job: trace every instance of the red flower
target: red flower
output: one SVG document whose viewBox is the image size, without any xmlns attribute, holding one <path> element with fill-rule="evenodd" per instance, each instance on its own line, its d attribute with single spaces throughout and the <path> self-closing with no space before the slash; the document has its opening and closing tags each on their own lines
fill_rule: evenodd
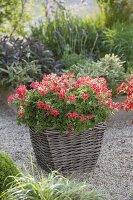
<svg viewBox="0 0 133 200">
<path fill-rule="evenodd" d="M 39 101 L 37 105 L 39 109 L 40 109 L 44 108 L 44 103 L 41 101 Z"/>
<path fill-rule="evenodd" d="M 50 108 L 51 107 L 47 104 L 44 104 L 43 107 L 44 109 L 49 110 Z"/>
<path fill-rule="evenodd" d="M 73 118 L 76 119 L 78 118 L 79 114 L 77 112 L 73 112 L 72 115 Z"/>
<path fill-rule="evenodd" d="M 114 103 L 114 108 L 117 108 L 115 109 L 120 110 L 121 109 L 123 104 L 118 102 L 116 103 Z"/>
<path fill-rule="evenodd" d="M 87 119 L 88 118 L 84 115 L 82 115 L 81 117 L 80 115 L 80 120 L 83 121 Z"/>
<path fill-rule="evenodd" d="M 16 94 L 13 94 L 9 96 L 8 99 L 8 104 L 11 105 L 12 105 L 14 100 L 16 96 Z"/>
<path fill-rule="evenodd" d="M 113 109 L 113 105 L 111 101 L 110 100 L 106 100 L 108 101 L 105 101 L 105 106 L 110 107 L 108 108 Z"/>
<path fill-rule="evenodd" d="M 66 114 L 66 115 L 68 119 L 72 118 L 72 113 L 70 113 Z"/>
<path fill-rule="evenodd" d="M 74 113 L 68 113 L 66 116 L 69 118 L 77 119 L 79 116 L 80 115 L 76 112 L 72 112 Z"/>
<path fill-rule="evenodd" d="M 52 108 L 50 110 L 50 114 L 54 116 L 58 116 L 59 114 L 59 113 L 56 109 Z"/>
<path fill-rule="evenodd" d="M 119 94 L 121 92 L 125 92 L 127 87 L 127 85 L 124 81 L 117 89 L 117 93 Z"/>
<path fill-rule="evenodd" d="M 63 88 L 60 90 L 59 97 L 60 98 L 64 99 L 67 92 L 67 89 L 65 88 Z"/>
<path fill-rule="evenodd" d="M 19 110 L 18 113 L 19 116 L 22 117 L 24 116 L 24 112 Z"/>
<path fill-rule="evenodd" d="M 75 95 L 73 95 L 68 97 L 67 96 L 67 100 L 71 102 L 76 102 L 76 98 Z"/>
<path fill-rule="evenodd" d="M 45 96 L 48 92 L 48 88 L 45 86 L 41 86 L 43 87 L 38 87 L 38 89 L 37 89 L 39 93 L 41 96 Z"/>
<path fill-rule="evenodd" d="M 32 89 L 37 90 L 40 85 L 38 81 L 34 81 L 30 84 L 30 88 L 34 88 Z"/>
<path fill-rule="evenodd" d="M 25 95 L 27 91 L 27 90 L 25 85 L 20 85 L 20 86 L 16 88 L 16 92 L 19 99 L 22 99 Z"/>
<path fill-rule="evenodd" d="M 101 96 L 98 101 L 99 103 L 103 103 L 103 98 Z"/>
<path fill-rule="evenodd" d="M 94 117 L 91 113 L 88 117 L 89 120 L 93 119 Z"/>
<path fill-rule="evenodd" d="M 86 93 L 82 93 L 81 96 L 84 100 L 87 100 L 90 96 L 90 94 L 88 93 L 84 94 Z"/>
<path fill-rule="evenodd" d="M 125 102 L 126 104 L 124 108 L 127 112 L 129 110 L 133 111 L 133 101 L 130 101 L 130 99 L 127 99 Z"/>
<path fill-rule="evenodd" d="M 127 83 L 122 83 L 118 89 L 117 88 L 118 93 L 123 92 L 125 92 L 127 94 L 127 98 L 124 102 L 122 108 L 125 108 L 123 109 L 127 111 L 130 110 L 132 111 L 133 109 L 133 78 L 131 75 L 131 80 L 126 84 Z"/>
<path fill-rule="evenodd" d="M 24 112 L 20 110 L 18 110 L 18 114 L 21 118 L 22 117 L 24 116 Z"/>
</svg>

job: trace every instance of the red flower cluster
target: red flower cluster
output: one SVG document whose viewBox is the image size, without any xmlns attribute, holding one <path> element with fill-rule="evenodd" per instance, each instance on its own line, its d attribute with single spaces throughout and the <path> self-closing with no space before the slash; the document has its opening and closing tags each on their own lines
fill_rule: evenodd
<svg viewBox="0 0 133 200">
<path fill-rule="evenodd" d="M 50 108 L 50 106 L 48 104 L 44 103 L 41 101 L 39 101 L 37 105 L 38 108 L 40 109 L 44 108 L 45 110 L 49 110 Z"/>
<path fill-rule="evenodd" d="M 71 112 L 73 113 L 69 113 L 66 115 L 68 119 L 72 119 L 71 118 L 76 120 L 76 119 L 80 118 L 81 122 L 82 121 L 89 119 L 90 120 L 94 118 L 94 117 L 91 113 L 89 116 L 83 115 L 79 116 L 79 113 L 75 112 Z"/>
<path fill-rule="evenodd" d="M 47 112 L 47 116 L 51 114 L 51 115 L 56 116 L 60 115 L 59 114 L 59 112 L 55 109 L 50 107 L 50 105 L 42 102 L 43 101 L 39 101 L 37 105 L 38 109 L 45 109 Z"/>
<path fill-rule="evenodd" d="M 77 119 L 79 116 L 80 115 L 76 112 L 71 112 L 73 113 L 69 113 L 66 115 L 68 119 L 73 118 L 73 119 Z"/>
<path fill-rule="evenodd" d="M 14 100 L 16 96 L 16 94 L 13 94 L 8 97 L 8 102 L 10 106 L 12 105 Z"/>
<path fill-rule="evenodd" d="M 20 99 L 20 100 L 23 99 L 26 94 L 27 90 L 26 86 L 24 85 L 20 85 L 20 86 L 16 88 L 16 94 L 13 94 L 8 97 L 8 101 L 9 105 L 12 105 L 14 101 L 15 98 Z"/>
<path fill-rule="evenodd" d="M 36 81 L 31 84 L 31 88 L 32 88 L 37 91 L 39 91 L 37 92 L 43 96 L 44 96 L 48 93 L 51 92 L 54 94 L 58 94 L 58 97 L 74 103 L 77 99 L 74 93 L 70 93 L 70 90 L 72 90 L 84 87 L 84 86 L 89 87 L 93 90 L 93 92 L 97 94 L 102 101 L 100 102 L 103 102 L 105 97 L 107 97 L 111 98 L 112 96 L 112 91 L 107 89 L 106 80 L 103 78 L 96 78 L 94 79 L 90 77 L 81 77 L 77 79 L 77 80 L 73 78 L 74 74 L 64 74 L 61 76 L 60 77 L 54 74 L 49 74 L 51 75 L 46 75 L 40 83 Z M 84 91 L 81 95 L 81 98 L 85 100 L 87 100 L 90 96 L 89 92 L 85 93 Z"/>
<path fill-rule="evenodd" d="M 123 103 L 123 107 L 126 111 L 131 110 L 133 111 L 133 76 L 132 76 L 130 81 L 127 83 L 123 83 L 119 86 L 121 87 L 118 87 L 117 92 L 119 93 L 123 92 L 121 93 L 126 93 L 127 94 L 127 98 L 126 99 Z"/>
<path fill-rule="evenodd" d="M 68 129 L 72 131 L 83 131 L 91 127 L 94 127 L 97 123 L 105 121 L 108 116 L 114 109 L 118 110 L 122 108 L 124 104 L 112 102 L 112 91 L 107 89 L 106 80 L 102 78 L 81 77 L 77 79 L 74 78 L 74 74 L 62 74 L 60 77 L 55 74 L 44 75 L 42 82 L 35 81 L 31 84 L 31 88 L 28 92 L 24 85 L 20 85 L 16 90 L 16 94 L 9 97 L 8 99 L 10 103 L 15 103 L 18 109 L 18 121 L 32 127 L 31 117 L 33 117 L 32 121 L 34 121 L 35 128 L 42 128 L 50 127 L 53 123 L 53 127 L 58 129 L 62 131 L 66 131 Z M 132 94 L 130 86 L 129 88 L 128 97 L 131 99 Z M 122 85 L 121 90 L 125 91 L 125 87 L 127 90 L 127 85 Z M 45 119 L 44 117 L 45 123 L 42 122 L 42 113 L 44 113 Z M 129 107 L 129 102 L 127 102 L 128 106 L 126 109 Z M 54 118 L 50 116 L 56 117 Z M 131 101 L 130 106 L 131 108 Z"/>
<path fill-rule="evenodd" d="M 58 117 L 59 113 L 56 109 L 52 108 L 50 110 L 50 114 L 56 117 L 57 115 Z"/>
<path fill-rule="evenodd" d="M 87 100 L 90 96 L 90 94 L 88 93 L 84 94 L 86 93 L 82 93 L 81 96 L 84 100 Z"/>
<path fill-rule="evenodd" d="M 73 93 L 71 96 L 66 97 L 67 100 L 71 102 L 76 102 L 76 97 Z"/>
<path fill-rule="evenodd" d="M 18 99 L 22 99 L 25 95 L 27 91 L 27 89 L 25 85 L 20 85 L 20 86 L 16 88 L 16 92 L 17 96 Z"/>
</svg>

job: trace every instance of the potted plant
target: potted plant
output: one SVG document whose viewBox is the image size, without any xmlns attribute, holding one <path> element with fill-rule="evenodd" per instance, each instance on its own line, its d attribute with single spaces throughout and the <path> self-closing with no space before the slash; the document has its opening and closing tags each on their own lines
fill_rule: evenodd
<svg viewBox="0 0 133 200">
<path fill-rule="evenodd" d="M 17 108 L 17 120 L 18 124 L 24 124 L 30 128 L 30 132 L 31 140 L 37 161 L 45 170 L 54 169 L 63 171 L 70 170 L 68 171 L 79 170 L 91 170 L 96 163 L 99 155 L 103 136 L 106 126 L 105 122 L 110 113 L 120 108 L 120 103 L 113 103 L 111 97 L 111 90 L 108 90 L 105 79 L 101 78 L 81 77 L 76 79 L 73 74 L 62 74 L 60 77 L 55 74 L 50 74 L 45 76 L 41 82 L 34 81 L 31 85 L 31 89 L 27 90 L 25 85 L 21 85 L 16 89 L 16 93 L 10 96 L 8 100 L 10 104 L 15 104 Z"/>
</svg>

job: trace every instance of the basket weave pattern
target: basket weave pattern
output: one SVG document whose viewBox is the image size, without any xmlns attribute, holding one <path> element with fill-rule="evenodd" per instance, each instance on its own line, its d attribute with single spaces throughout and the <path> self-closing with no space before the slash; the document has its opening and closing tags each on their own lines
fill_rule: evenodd
<svg viewBox="0 0 133 200">
<path fill-rule="evenodd" d="M 73 135 L 61 134 L 56 130 L 52 129 L 48 129 L 46 130 L 42 133 L 38 132 L 33 129 L 30 129 L 30 135 L 32 144 L 37 161 L 38 164 L 44 169 L 48 171 L 51 170 L 58 170 L 63 172 L 68 171 L 70 172 L 75 171 L 91 171 L 95 165 L 99 156 L 101 147 L 102 140 L 106 126 L 104 123 L 99 123 L 96 127 L 78 135 L 74 134 Z"/>
</svg>

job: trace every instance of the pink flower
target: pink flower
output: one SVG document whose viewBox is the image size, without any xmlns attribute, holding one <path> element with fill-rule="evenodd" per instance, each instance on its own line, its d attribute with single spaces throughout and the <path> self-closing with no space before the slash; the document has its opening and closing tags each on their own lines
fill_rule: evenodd
<svg viewBox="0 0 133 200">
<path fill-rule="evenodd" d="M 114 108 L 117 108 L 115 109 L 120 110 L 123 106 L 123 104 L 118 102 L 116 103 L 114 103 Z"/>
<path fill-rule="evenodd" d="M 72 118 L 72 113 L 70 113 L 66 114 L 66 115 L 68 119 Z"/>
<path fill-rule="evenodd" d="M 39 86 L 40 85 L 38 81 L 34 81 L 30 84 L 30 88 L 34 88 L 32 89 L 37 90 Z"/>
<path fill-rule="evenodd" d="M 20 86 L 16 88 L 16 92 L 19 99 L 22 99 L 25 95 L 27 91 L 27 90 L 25 85 L 20 85 Z"/>
<path fill-rule="evenodd" d="M 44 103 L 41 101 L 39 101 L 37 105 L 38 108 L 40 109 L 44 108 Z"/>
<path fill-rule="evenodd" d="M 37 89 L 39 93 L 41 96 L 45 96 L 48 92 L 48 88 L 44 86 L 42 87 L 38 87 L 38 89 Z"/>
<path fill-rule="evenodd" d="M 20 110 L 18 110 L 18 113 L 19 117 L 23 117 L 24 116 L 24 112 Z"/>
<path fill-rule="evenodd" d="M 119 94 L 121 92 L 125 92 L 127 87 L 127 85 L 124 81 L 117 89 L 117 93 Z"/>
<path fill-rule="evenodd" d="M 76 98 L 75 95 L 73 95 L 68 97 L 67 96 L 67 100 L 71 102 L 76 102 Z"/>
<path fill-rule="evenodd" d="M 87 119 L 88 118 L 84 115 L 82 115 L 81 117 L 80 115 L 80 120 L 83 121 Z"/>
<path fill-rule="evenodd" d="M 86 93 L 82 93 L 81 96 L 84 100 L 87 100 L 90 96 L 90 94 L 88 93 L 84 94 Z"/>
<path fill-rule="evenodd" d="M 14 100 L 16 96 L 16 94 L 13 94 L 9 96 L 8 99 L 8 104 L 11 105 L 12 105 Z"/>
<path fill-rule="evenodd" d="M 79 114 L 77 112 L 73 112 L 72 115 L 73 118 L 76 119 L 78 118 Z"/>
<path fill-rule="evenodd" d="M 89 120 L 93 119 L 94 117 L 91 113 L 88 117 Z"/>
<path fill-rule="evenodd" d="M 64 99 L 67 92 L 67 89 L 65 88 L 63 88 L 60 90 L 59 97 L 60 98 Z"/>
<path fill-rule="evenodd" d="M 50 108 L 51 107 L 47 104 L 44 104 L 43 107 L 44 109 L 49 110 Z"/>
<path fill-rule="evenodd" d="M 59 113 L 56 109 L 52 108 L 50 110 L 50 114 L 56 117 L 57 115 L 58 117 Z"/>
<path fill-rule="evenodd" d="M 69 113 L 66 115 L 69 119 L 72 118 L 76 120 L 79 116 L 80 115 L 76 112 L 72 112 L 74 113 Z"/>
<path fill-rule="evenodd" d="M 105 102 L 105 106 L 109 107 L 112 111 L 113 110 L 113 106 L 111 101 L 110 100 L 106 100 Z"/>
</svg>

